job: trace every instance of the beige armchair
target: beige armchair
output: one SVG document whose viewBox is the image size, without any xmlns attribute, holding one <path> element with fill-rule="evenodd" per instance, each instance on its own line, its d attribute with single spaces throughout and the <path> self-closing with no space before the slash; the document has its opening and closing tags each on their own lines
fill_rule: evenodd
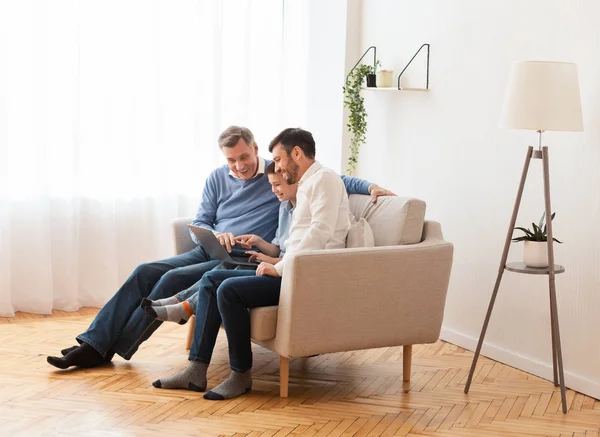
<svg viewBox="0 0 600 437">
<path fill-rule="evenodd" d="M 251 309 L 251 334 L 253 342 L 273 351 L 280 356 L 280 397 L 288 397 L 289 359 L 319 354 L 403 345 L 403 372 L 405 382 L 410 380 L 412 345 L 437 342 L 441 328 L 453 257 L 453 245 L 443 240 L 440 223 L 424 220 L 425 203 L 417 199 L 394 197 L 380 198 L 376 205 L 372 204 L 369 196 L 351 195 L 350 208 L 355 217 L 364 217 L 372 228 L 376 247 L 306 251 L 288 256 L 283 277 L 279 306 Z M 191 218 L 184 218 L 173 221 L 177 254 L 195 247 L 186 228 Z M 190 323 L 187 348 L 191 346 L 194 324 Z"/>
</svg>

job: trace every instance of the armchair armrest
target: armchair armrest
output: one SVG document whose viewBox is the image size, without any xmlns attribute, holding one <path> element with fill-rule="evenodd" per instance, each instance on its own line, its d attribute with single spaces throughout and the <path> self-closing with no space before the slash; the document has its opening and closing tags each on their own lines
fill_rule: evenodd
<svg viewBox="0 0 600 437">
<path fill-rule="evenodd" d="M 196 247 L 196 243 L 192 239 L 190 235 L 188 226 L 192 221 L 194 217 L 183 217 L 174 219 L 171 223 L 173 232 L 175 248 L 175 253 L 178 255 L 189 251 Z"/>
<path fill-rule="evenodd" d="M 350 249 L 307 251 L 291 255 L 285 266 L 278 312 L 277 333 L 272 346 L 281 356 L 295 357 L 323 353 L 434 342 L 438 339 L 442 321 L 453 256 L 453 245 L 441 239 L 441 230 L 430 224 L 431 233 L 420 244 Z"/>
</svg>

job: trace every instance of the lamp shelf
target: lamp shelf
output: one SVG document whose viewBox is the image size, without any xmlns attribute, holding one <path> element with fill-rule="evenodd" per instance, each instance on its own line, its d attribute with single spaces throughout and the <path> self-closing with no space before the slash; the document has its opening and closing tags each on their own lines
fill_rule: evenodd
<svg viewBox="0 0 600 437">
<path fill-rule="evenodd" d="M 512 262 L 505 265 L 506 270 L 518 273 L 531 274 L 538 275 L 543 274 L 547 275 L 551 272 L 549 267 L 536 268 L 527 266 L 522 262 Z M 555 264 L 554 267 L 554 273 L 556 274 L 565 273 L 565 267 L 561 265 Z"/>
</svg>

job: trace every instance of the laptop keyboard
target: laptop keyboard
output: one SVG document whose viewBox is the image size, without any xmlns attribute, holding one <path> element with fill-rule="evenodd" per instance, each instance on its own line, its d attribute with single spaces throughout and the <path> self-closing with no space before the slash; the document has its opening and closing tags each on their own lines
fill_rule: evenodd
<svg viewBox="0 0 600 437">
<path fill-rule="evenodd" d="M 249 261 L 249 255 L 248 257 L 238 256 L 231 256 L 232 260 L 239 263 L 243 263 L 258 264 L 258 262 L 253 262 Z"/>
</svg>

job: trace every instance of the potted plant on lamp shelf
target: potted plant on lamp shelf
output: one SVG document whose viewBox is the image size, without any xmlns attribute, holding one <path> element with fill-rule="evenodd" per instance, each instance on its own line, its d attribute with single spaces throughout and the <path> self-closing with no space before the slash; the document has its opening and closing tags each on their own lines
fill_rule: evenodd
<svg viewBox="0 0 600 437">
<path fill-rule="evenodd" d="M 541 218 L 538 225 L 532 222 L 533 231 L 522 227 L 515 227 L 515 230 L 521 230 L 524 234 L 524 235 L 511 239 L 514 242 L 524 241 L 524 251 L 523 255 L 525 264 L 529 267 L 541 268 L 548 267 L 549 263 L 548 259 L 547 238 L 547 228 L 544 223 L 545 219 L 545 212 Z M 563 243 L 554 237 L 553 241 L 559 243 Z M 556 213 L 551 214 L 551 222 L 554 218 Z"/>
</svg>

